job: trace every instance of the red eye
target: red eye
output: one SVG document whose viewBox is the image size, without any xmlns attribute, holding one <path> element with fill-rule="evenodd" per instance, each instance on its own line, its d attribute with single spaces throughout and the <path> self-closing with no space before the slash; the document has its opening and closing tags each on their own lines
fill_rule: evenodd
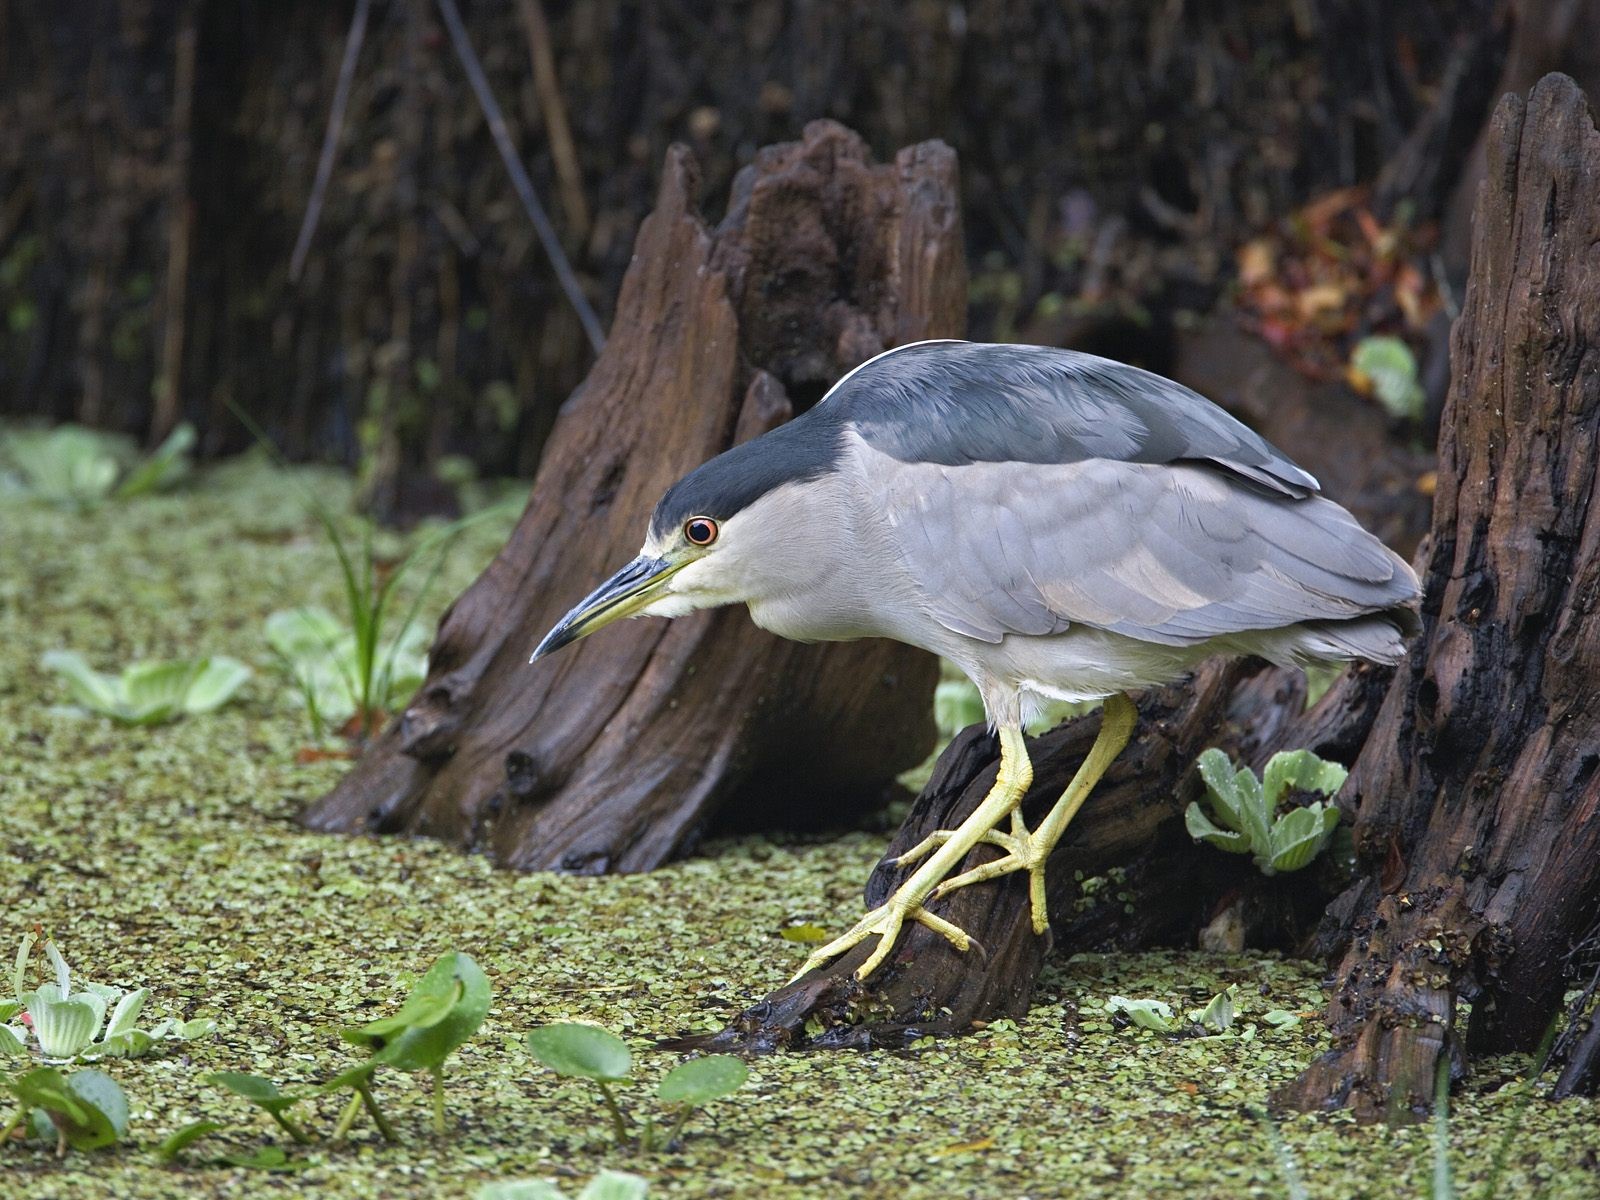
<svg viewBox="0 0 1600 1200">
<path fill-rule="evenodd" d="M 684 535 L 689 542 L 698 546 L 708 546 L 716 540 L 719 532 L 717 524 L 714 520 L 704 517 L 695 517 L 686 522 L 684 529 Z"/>
</svg>

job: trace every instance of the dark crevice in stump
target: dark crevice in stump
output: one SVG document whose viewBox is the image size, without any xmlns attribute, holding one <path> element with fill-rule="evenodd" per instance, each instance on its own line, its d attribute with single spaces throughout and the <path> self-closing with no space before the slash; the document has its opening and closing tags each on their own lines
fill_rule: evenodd
<svg viewBox="0 0 1600 1200">
<path fill-rule="evenodd" d="M 802 647 L 757 630 L 742 610 L 623 624 L 531 668 L 528 653 L 565 610 L 638 550 L 652 505 L 673 481 L 728 446 L 779 424 L 819 396 L 840 374 L 888 346 L 963 332 L 966 283 L 954 153 L 937 141 L 909 147 L 890 164 L 874 165 L 861 139 L 833 122 L 816 122 L 799 142 L 766 148 L 738 178 L 725 221 L 710 231 L 694 211 L 695 171 L 689 153 L 677 147 L 667 156 L 657 206 L 640 231 L 606 349 L 551 433 L 527 509 L 503 551 L 445 615 L 430 653 L 430 678 L 341 784 L 303 816 L 317 830 L 421 833 L 487 852 L 502 866 L 592 872 L 647 870 L 690 848 L 719 809 L 734 804 L 746 822 L 858 812 L 881 802 L 896 774 L 916 764 L 932 744 L 931 698 L 937 664 L 922 651 L 884 641 Z"/>
</svg>

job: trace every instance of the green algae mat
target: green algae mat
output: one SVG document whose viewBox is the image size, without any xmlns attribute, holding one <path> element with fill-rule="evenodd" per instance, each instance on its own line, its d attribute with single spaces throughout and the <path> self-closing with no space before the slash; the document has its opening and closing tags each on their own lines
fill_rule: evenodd
<svg viewBox="0 0 1600 1200">
<path fill-rule="evenodd" d="M 486 1181 L 540 1177 L 573 1194 L 602 1167 L 647 1176 L 653 1197 L 1287 1197 L 1295 1195 L 1258 1108 L 1321 1048 L 1319 967 L 1275 958 L 1175 953 L 1079 956 L 1052 964 L 1027 1019 L 900 1052 L 784 1055 L 751 1061 L 749 1085 L 694 1117 L 681 1147 L 643 1156 L 611 1147 L 605 1113 L 589 1086 L 547 1072 L 522 1045 L 529 1029 L 558 1019 L 598 1023 L 628 1039 L 640 1080 L 651 1087 L 680 1057 L 651 1050 L 654 1036 L 708 1028 L 785 978 L 805 955 L 781 930 L 803 921 L 836 930 L 854 917 L 882 835 L 718 841 L 691 860 L 643 877 L 508 876 L 440 844 L 311 836 L 294 825 L 295 812 L 334 782 L 346 765 L 301 754 L 312 737 L 261 636 L 269 612 L 310 602 L 340 610 L 338 568 L 295 488 L 307 483 L 335 505 L 346 495 L 338 477 L 304 471 L 297 486 L 258 462 L 212 470 L 187 491 L 75 514 L 0 500 L 0 957 L 36 926 L 52 933 L 85 978 L 129 988 L 148 985 L 157 1014 L 216 1019 L 212 1037 L 101 1065 L 121 1083 L 132 1109 L 124 1144 L 61 1159 L 39 1142 L 0 1147 L 0 1197 L 472 1197 Z M 342 1145 L 285 1146 L 296 1170 L 278 1173 L 208 1164 L 218 1150 L 249 1152 L 282 1140 L 267 1118 L 201 1078 L 210 1071 L 252 1071 L 286 1085 L 327 1079 L 359 1059 L 332 1031 L 391 1013 L 435 957 L 453 948 L 471 954 L 494 983 L 487 1023 L 450 1061 L 446 1136 L 433 1134 L 427 1076 L 380 1075 L 376 1088 L 404 1141 L 386 1145 L 366 1122 Z M 1524 1057 L 1488 1061 L 1457 1092 L 1448 1132 L 1458 1195 L 1476 1197 L 1503 1147 L 1499 1196 L 1600 1197 L 1600 1105 L 1533 1099 L 1516 1125 Z M 230 654 L 256 668 L 238 700 L 217 712 L 147 729 L 64 712 L 65 691 L 38 663 L 51 649 L 74 649 L 103 671 L 141 659 Z M 1333 1115 L 1285 1118 L 1277 1129 L 1311 1197 L 1426 1197 L 1435 1171 L 1430 1127 L 1363 1127 Z M 1119 994 L 1192 1008 L 1236 983 L 1240 1017 L 1228 1037 L 1170 1037 L 1113 1020 L 1106 1003 Z M 432 615 L 483 565 L 507 527 L 490 522 L 464 535 L 425 605 Z M 155 1152 L 168 1133 L 205 1117 L 226 1125 L 191 1162 L 168 1165 Z M 336 1121 L 342 1099 L 331 1096 L 305 1115 L 325 1131 Z M 1271 1010 L 1307 1015 L 1283 1028 L 1264 1020 Z"/>
</svg>

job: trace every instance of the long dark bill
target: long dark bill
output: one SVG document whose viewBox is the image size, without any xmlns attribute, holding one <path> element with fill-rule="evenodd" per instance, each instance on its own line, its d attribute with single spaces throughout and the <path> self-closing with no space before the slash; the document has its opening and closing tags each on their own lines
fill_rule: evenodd
<svg viewBox="0 0 1600 1200">
<path fill-rule="evenodd" d="M 530 663 L 544 657 L 608 624 L 631 615 L 648 605 L 656 597 L 656 590 L 663 581 L 685 564 L 671 562 L 666 559 L 640 556 L 619 570 L 570 611 L 541 641 L 530 658 Z"/>
</svg>

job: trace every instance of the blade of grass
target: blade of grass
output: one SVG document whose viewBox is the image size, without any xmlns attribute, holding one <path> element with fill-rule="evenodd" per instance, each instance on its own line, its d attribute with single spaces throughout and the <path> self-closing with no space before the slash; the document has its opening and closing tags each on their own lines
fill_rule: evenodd
<svg viewBox="0 0 1600 1200">
<path fill-rule="evenodd" d="M 1456 1195 L 1449 1157 L 1449 1117 L 1450 1057 L 1447 1051 L 1440 1056 L 1436 1072 L 1434 1103 L 1432 1200 L 1455 1200 Z"/>
<path fill-rule="evenodd" d="M 1495 1200 L 1512 1145 L 1527 1115 L 1537 1081 L 1548 1064 L 1549 1056 L 1557 1034 L 1557 1020 L 1553 1019 L 1548 1027 L 1534 1056 L 1535 1069 L 1519 1086 L 1510 1121 L 1494 1150 L 1483 1187 L 1478 1194 L 1478 1200 Z"/>
<path fill-rule="evenodd" d="M 1310 1195 L 1300 1174 L 1292 1153 L 1283 1138 L 1276 1123 L 1266 1111 L 1256 1110 L 1254 1114 L 1264 1127 L 1280 1174 L 1283 1179 L 1288 1200 L 1310 1200 Z"/>
</svg>

